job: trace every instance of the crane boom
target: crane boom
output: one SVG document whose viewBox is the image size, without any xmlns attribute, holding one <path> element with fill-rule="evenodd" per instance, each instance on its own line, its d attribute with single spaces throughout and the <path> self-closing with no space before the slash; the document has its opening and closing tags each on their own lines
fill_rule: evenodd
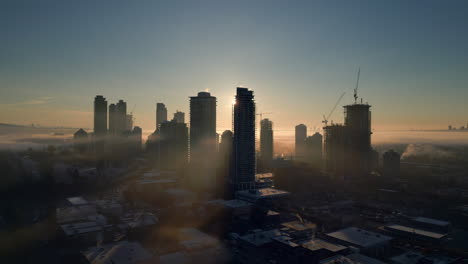
<svg viewBox="0 0 468 264">
<path fill-rule="evenodd" d="M 354 91 L 354 95 L 355 103 L 357 103 L 357 99 L 358 97 L 357 93 L 359 84 L 360 74 L 360 67 L 359 67 L 357 75 L 357 80 L 356 85 Z"/>
</svg>

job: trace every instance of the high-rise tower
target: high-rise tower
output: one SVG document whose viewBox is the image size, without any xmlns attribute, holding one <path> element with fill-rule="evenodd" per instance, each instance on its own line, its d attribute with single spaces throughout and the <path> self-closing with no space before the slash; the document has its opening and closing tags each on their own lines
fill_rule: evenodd
<svg viewBox="0 0 468 264">
<path fill-rule="evenodd" d="M 306 144 L 305 139 L 306 141 L 307 135 L 307 128 L 304 124 L 300 124 L 295 127 L 295 151 L 296 159 L 304 159 L 306 150 L 305 146 Z"/>
<path fill-rule="evenodd" d="M 110 104 L 109 107 L 109 123 L 108 121 L 109 129 L 109 134 L 114 135 L 116 134 L 117 128 L 117 120 L 116 105 L 114 104 Z"/>
<path fill-rule="evenodd" d="M 167 109 L 164 104 L 165 103 L 157 103 L 156 106 L 156 130 L 159 128 L 160 124 L 166 121 L 167 121 Z"/>
<path fill-rule="evenodd" d="M 127 107 L 126 102 L 122 101 L 124 100 L 119 100 L 117 104 L 116 105 L 116 132 L 117 134 L 121 134 L 126 130 L 127 116 Z"/>
<path fill-rule="evenodd" d="M 273 122 L 268 119 L 263 119 L 260 123 L 260 159 L 264 168 L 268 168 L 271 164 L 273 157 Z"/>
<path fill-rule="evenodd" d="M 349 146 L 348 150 L 349 154 L 349 164 L 348 173 L 353 177 L 364 175 L 368 175 L 371 171 L 371 156 L 372 152 L 371 141 L 371 118 L 370 105 L 355 103 L 353 104 L 344 106 L 345 116 L 345 121 L 344 125 L 348 128 Z"/>
<path fill-rule="evenodd" d="M 101 136 L 106 135 L 107 131 L 107 102 L 105 98 L 101 95 L 97 95 L 95 98 L 94 103 L 94 132 L 95 136 Z"/>
<path fill-rule="evenodd" d="M 255 105 L 253 92 L 247 88 L 242 88 L 238 87 L 236 97 L 233 114 L 234 124 L 234 138 L 233 147 L 234 155 L 233 159 L 234 165 L 234 172 L 231 180 L 234 190 L 238 190 L 255 189 Z"/>
<path fill-rule="evenodd" d="M 216 151 L 216 97 L 212 96 L 207 92 L 199 92 L 197 96 L 190 97 L 190 157 L 191 163 L 199 163 L 205 161 L 209 161 L 211 155 L 213 155 Z"/>
<path fill-rule="evenodd" d="M 185 113 L 183 112 L 177 111 L 174 113 L 173 120 L 174 120 L 178 123 L 185 123 Z"/>
</svg>

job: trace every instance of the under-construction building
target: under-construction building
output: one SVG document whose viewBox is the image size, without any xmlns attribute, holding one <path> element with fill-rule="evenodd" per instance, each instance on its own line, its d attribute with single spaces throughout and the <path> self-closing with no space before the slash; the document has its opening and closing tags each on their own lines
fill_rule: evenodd
<svg viewBox="0 0 468 264">
<path fill-rule="evenodd" d="M 324 127 L 324 160 L 325 170 L 329 173 L 338 177 L 351 178 L 370 174 L 372 165 L 371 128 L 371 118 L 370 105 L 361 103 L 356 103 L 344 106 L 344 115 L 345 117 L 344 124 L 334 124 Z"/>
<path fill-rule="evenodd" d="M 349 163 L 350 165 L 347 172 L 350 176 L 355 177 L 353 176 L 368 175 L 371 171 L 372 166 L 371 127 L 371 118 L 370 105 L 366 104 L 357 104 L 353 104 L 344 106 L 345 124 L 348 130 L 349 144 L 348 150 L 349 154 Z"/>
</svg>

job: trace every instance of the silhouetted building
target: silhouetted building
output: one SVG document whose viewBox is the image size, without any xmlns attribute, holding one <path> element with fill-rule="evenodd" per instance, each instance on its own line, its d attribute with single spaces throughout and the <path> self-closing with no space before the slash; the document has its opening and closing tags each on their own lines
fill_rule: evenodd
<svg viewBox="0 0 468 264">
<path fill-rule="evenodd" d="M 232 176 L 231 183 L 234 190 L 240 190 L 255 189 L 255 105 L 253 91 L 243 88 L 238 87 L 237 92 L 233 115 L 234 123 L 234 141 L 233 146 L 234 155 L 233 159 L 234 165 L 234 172 Z"/>
<path fill-rule="evenodd" d="M 167 121 L 167 109 L 164 104 L 165 103 L 157 103 L 156 106 L 156 129 L 158 129 L 161 123 Z"/>
<path fill-rule="evenodd" d="M 263 169 L 270 168 L 273 157 L 273 130 L 272 125 L 273 127 L 273 122 L 268 119 L 263 119 L 260 123 L 261 128 L 260 133 L 260 159 L 262 166 Z"/>
<path fill-rule="evenodd" d="M 107 102 L 105 98 L 101 95 L 97 95 L 95 98 L 94 103 L 94 135 L 97 136 L 101 136 L 106 135 L 107 131 Z"/>
<path fill-rule="evenodd" d="M 344 106 L 345 114 L 345 121 L 344 125 L 348 128 L 349 138 L 349 152 L 350 165 L 348 173 L 349 173 L 351 177 L 356 177 L 370 174 L 372 165 L 371 154 L 372 156 L 371 137 L 371 118 L 370 105 L 366 104 L 360 104 L 356 103 L 354 104 Z"/>
<path fill-rule="evenodd" d="M 228 130 L 226 130 L 222 133 L 221 137 L 221 141 L 219 146 L 219 150 L 220 156 L 231 156 L 233 144 L 233 135 L 232 131 Z"/>
<path fill-rule="evenodd" d="M 79 130 L 75 132 L 73 137 L 74 139 L 74 147 L 75 151 L 82 153 L 86 151 L 87 151 L 89 142 L 88 135 L 88 133 L 84 130 L 80 128 Z"/>
<path fill-rule="evenodd" d="M 229 190 L 229 182 L 233 173 L 232 159 L 233 157 L 233 133 L 229 130 L 225 130 L 221 136 L 221 140 L 219 144 L 218 161 L 218 167 L 219 165 L 217 180 L 217 187 L 218 193 L 222 197 L 228 198 Z"/>
<path fill-rule="evenodd" d="M 383 175 L 386 177 L 390 177 L 394 178 L 399 176 L 400 170 L 400 154 L 396 152 L 393 150 L 389 150 L 383 154 Z"/>
<path fill-rule="evenodd" d="M 324 159 L 325 171 L 330 174 L 348 179 L 369 175 L 373 166 L 372 162 L 371 131 L 371 118 L 370 105 L 354 103 L 354 104 L 344 106 L 345 121 L 344 125 L 340 125 L 334 124 L 324 127 Z"/>
<path fill-rule="evenodd" d="M 306 154 L 305 145 L 305 141 L 307 137 L 307 128 L 304 124 L 300 124 L 295 127 L 295 153 L 296 159 L 301 160 L 303 160 Z"/>
<path fill-rule="evenodd" d="M 133 115 L 131 114 L 127 114 L 126 117 L 125 127 L 125 131 L 132 131 L 133 127 Z"/>
<path fill-rule="evenodd" d="M 216 151 L 216 97 L 211 96 L 209 92 L 199 92 L 197 96 L 190 97 L 190 157 L 191 163 L 212 162 L 209 160 Z"/>
<path fill-rule="evenodd" d="M 160 135 L 159 146 L 159 164 L 161 169 L 175 170 L 182 168 L 186 166 L 188 162 L 188 129 L 186 123 L 178 123 L 174 121 L 167 121 L 160 124 Z"/>
<path fill-rule="evenodd" d="M 306 161 L 312 165 L 316 167 L 320 167 L 322 162 L 322 136 L 320 133 L 316 132 L 315 134 L 306 138 L 305 143 L 305 153 Z"/>
<path fill-rule="evenodd" d="M 109 127 L 108 131 L 110 135 L 115 135 L 117 130 L 117 118 L 116 105 L 114 104 L 110 104 L 109 107 L 109 119 L 108 123 Z"/>
<path fill-rule="evenodd" d="M 142 130 L 139 126 L 135 126 L 133 129 L 131 136 L 132 139 L 134 144 L 135 148 L 136 151 L 140 151 L 142 146 Z"/>
<path fill-rule="evenodd" d="M 126 102 L 122 101 L 124 100 L 119 100 L 117 104 L 116 105 L 116 134 L 122 135 L 126 130 L 127 116 L 127 107 Z"/>
<path fill-rule="evenodd" d="M 347 159 L 347 147 L 349 144 L 349 138 L 347 135 L 347 127 L 339 124 L 333 124 L 327 126 L 323 128 L 324 132 L 323 148 L 324 152 L 324 167 L 325 171 L 333 176 L 344 177 L 345 175 Z"/>
<path fill-rule="evenodd" d="M 178 123 L 185 123 L 185 114 L 184 112 L 176 111 L 174 114 L 173 120 L 174 120 Z"/>
<path fill-rule="evenodd" d="M 379 168 L 380 154 L 377 150 L 373 149 L 371 149 L 371 171 L 374 171 L 378 169 Z"/>
</svg>

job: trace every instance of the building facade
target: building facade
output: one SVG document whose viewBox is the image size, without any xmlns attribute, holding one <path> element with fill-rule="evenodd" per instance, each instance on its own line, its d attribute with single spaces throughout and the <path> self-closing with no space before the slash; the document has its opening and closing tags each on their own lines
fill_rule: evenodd
<svg viewBox="0 0 468 264">
<path fill-rule="evenodd" d="M 255 105 L 253 92 L 247 88 L 242 88 L 238 87 L 236 95 L 233 114 L 234 125 L 233 158 L 234 165 L 231 183 L 236 191 L 238 190 L 255 189 L 255 170 L 256 166 L 255 151 Z"/>
<path fill-rule="evenodd" d="M 166 121 L 167 121 L 167 109 L 164 103 L 157 103 L 156 106 L 156 130 L 159 128 L 160 124 Z"/>
<path fill-rule="evenodd" d="M 102 136 L 106 135 L 107 131 L 107 102 L 105 98 L 101 95 L 97 95 L 95 98 L 94 103 L 94 135 L 97 136 Z"/>
<path fill-rule="evenodd" d="M 260 123 L 260 160 L 262 164 L 262 167 L 265 169 L 271 166 L 271 163 L 273 159 L 274 150 L 273 141 L 274 143 L 273 134 L 273 122 L 268 119 L 263 119 Z"/>
<path fill-rule="evenodd" d="M 197 96 L 190 97 L 190 163 L 202 163 L 209 162 L 210 157 L 215 154 L 216 150 L 216 98 L 207 92 L 199 92 Z"/>
<path fill-rule="evenodd" d="M 300 124 L 295 127 L 295 153 L 296 159 L 300 160 L 304 160 L 306 150 L 305 149 L 305 141 L 307 137 L 307 128 L 304 124 Z"/>
</svg>

